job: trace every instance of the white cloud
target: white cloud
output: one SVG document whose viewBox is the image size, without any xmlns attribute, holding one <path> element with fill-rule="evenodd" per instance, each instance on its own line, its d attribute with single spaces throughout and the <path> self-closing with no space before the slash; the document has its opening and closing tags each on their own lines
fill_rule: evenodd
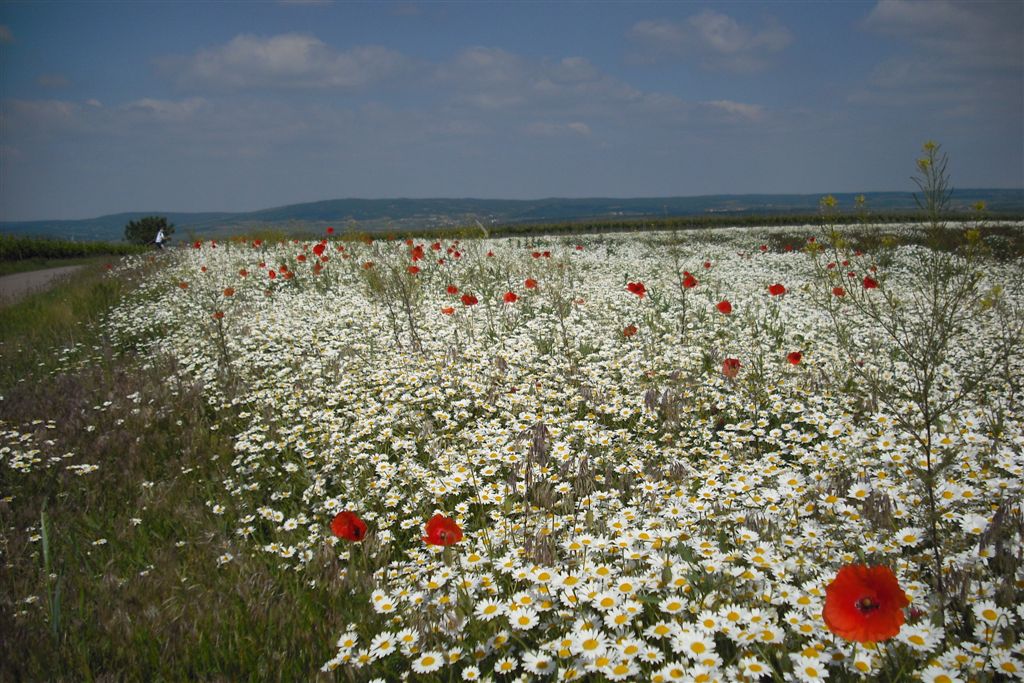
<svg viewBox="0 0 1024 683">
<path fill-rule="evenodd" d="M 207 102 L 202 98 L 194 97 L 178 101 L 144 98 L 127 103 L 121 108 L 125 111 L 145 114 L 159 120 L 169 122 L 180 122 L 190 118 Z"/>
<path fill-rule="evenodd" d="M 581 122 L 572 122 L 568 124 L 567 123 L 567 127 L 574 132 L 581 135 L 588 136 L 591 134 L 591 130 L 589 126 L 585 123 Z"/>
<path fill-rule="evenodd" d="M 1024 52 L 1021 48 L 1021 37 L 1024 33 L 1024 4 L 1017 2 L 987 2 L 957 3 L 941 0 L 926 2 L 908 2 L 904 0 L 880 0 L 862 24 L 869 31 L 893 38 L 899 47 L 897 54 L 877 64 L 864 84 L 851 93 L 850 101 L 875 105 L 944 108 L 950 116 L 961 117 L 980 110 L 969 105 L 984 101 L 988 110 L 1000 109 L 1021 112 L 1024 93 Z"/>
<path fill-rule="evenodd" d="M 703 68 L 741 72 L 754 72 L 767 67 L 772 55 L 785 49 L 793 40 L 792 32 L 772 18 L 766 18 L 761 26 L 757 28 L 742 24 L 729 16 L 709 9 L 692 16 L 684 22 L 644 20 L 636 23 L 627 34 L 636 47 L 633 59 L 641 61 L 655 61 L 668 58 L 698 58 Z"/>
<path fill-rule="evenodd" d="M 715 112 L 737 119 L 741 119 L 749 121 L 756 121 L 761 119 L 764 114 L 764 110 L 763 106 L 744 103 L 728 100 L 715 100 L 701 103 L 706 107 Z"/>
<path fill-rule="evenodd" d="M 192 86 L 235 89 L 270 87 L 303 88 L 352 88 L 392 77 L 410 68 L 412 63 L 399 52 L 380 46 L 360 46 L 338 52 L 310 34 L 287 33 L 269 37 L 263 37 L 246 34 L 237 36 L 226 44 L 200 51 L 189 57 L 175 57 L 161 60 L 159 66 L 183 86 Z"/>
<path fill-rule="evenodd" d="M 536 122 L 526 127 L 526 132 L 532 136 L 551 137 L 569 135 L 582 136 L 586 137 L 591 135 L 592 131 L 589 125 L 583 122 L 577 121 L 567 123 Z"/>
<path fill-rule="evenodd" d="M 13 42 L 14 40 L 13 32 L 11 30 L 7 25 L 0 25 L 0 44 L 8 44 Z"/>
<path fill-rule="evenodd" d="M 994 2 L 955 3 L 948 0 L 932 0 L 928 2 L 910 2 L 906 0 L 880 0 L 865 21 L 865 27 L 873 31 L 909 41 L 934 53 L 961 67 L 989 67 L 1011 69 L 1020 69 L 1024 64 L 1024 52 L 1021 48 L 1022 30 L 1024 26 L 1024 5 L 1018 2 Z"/>
</svg>

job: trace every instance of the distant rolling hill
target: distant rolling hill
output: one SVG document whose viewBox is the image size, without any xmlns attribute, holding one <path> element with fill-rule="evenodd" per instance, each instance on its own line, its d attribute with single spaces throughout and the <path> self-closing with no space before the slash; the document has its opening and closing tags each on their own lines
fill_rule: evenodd
<svg viewBox="0 0 1024 683">
<path fill-rule="evenodd" d="M 379 231 L 425 230 L 479 223 L 485 226 L 536 223 L 559 223 L 600 219 L 653 218 L 700 215 L 739 216 L 817 213 L 821 195 L 761 195 L 712 195 L 688 197 L 543 199 L 531 200 L 469 199 L 340 199 L 289 205 L 250 212 L 209 212 L 195 213 L 150 211 L 113 214 L 90 219 L 12 222 L 0 223 L 0 233 L 60 237 L 83 240 L 121 240 L 126 222 L 148 215 L 163 215 L 176 226 L 176 238 L 214 238 L 255 229 L 270 228 L 296 233 L 316 233 L 329 224 L 338 230 Z M 1024 189 L 968 189 L 954 191 L 951 209 L 966 212 L 976 201 L 985 201 L 990 215 L 1024 213 Z M 835 193 L 841 210 L 852 211 L 856 194 L 864 194 L 869 213 L 892 213 L 916 210 L 912 192 Z"/>
</svg>

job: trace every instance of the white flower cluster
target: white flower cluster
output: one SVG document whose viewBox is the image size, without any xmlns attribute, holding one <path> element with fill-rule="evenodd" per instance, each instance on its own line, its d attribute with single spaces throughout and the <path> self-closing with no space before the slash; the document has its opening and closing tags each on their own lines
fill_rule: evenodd
<svg viewBox="0 0 1024 683">
<path fill-rule="evenodd" d="M 698 233 L 598 236 L 548 240 L 376 241 L 205 244 L 179 252 L 157 280 L 111 317 L 110 328 L 122 342 L 175 355 L 181 381 L 202 383 L 211 405 L 235 416 L 233 473 L 211 512 L 237 521 L 237 534 L 296 570 L 330 554 L 344 562 L 354 591 L 361 579 L 372 583 L 364 620 L 342 636 L 326 668 L 361 667 L 385 678 L 450 670 L 465 680 L 605 677 L 611 680 L 823 680 L 832 672 L 882 677 L 895 659 L 926 680 L 967 680 L 1001 673 L 1020 676 L 1019 634 L 1024 626 L 1021 512 L 1024 435 L 1017 384 L 1024 357 L 1005 357 L 984 388 L 942 422 L 931 455 L 952 462 L 935 486 L 937 519 L 928 519 L 920 439 L 858 379 L 864 366 L 898 377 L 906 362 L 853 306 L 842 314 L 859 329 L 855 358 L 837 340 L 816 297 L 814 261 L 802 250 L 760 249 L 765 231 L 721 230 Z M 822 617 L 825 589 L 841 565 L 888 565 L 911 601 L 906 623 L 893 641 L 864 646 L 835 637 Z M 844 266 L 852 289 L 870 272 L 898 295 L 913 288 L 912 249 L 899 249 L 883 268 L 864 255 Z M 943 573 L 966 608 L 952 641 L 937 624 L 932 524 L 943 551 Z M 444 550 L 423 542 L 423 525 L 436 511 L 452 516 L 466 537 Z M 995 309 L 978 313 L 971 334 L 980 353 L 998 347 L 1003 325 Z M 367 523 L 367 539 L 357 546 L 331 535 L 330 520 L 347 509 Z M 957 394 L 960 364 L 977 359 L 968 348 L 946 359 L 935 381 L 939 397 Z M 1019 261 L 986 277 L 1020 311 Z M 722 372 L 725 359 L 739 360 L 739 373 Z"/>
</svg>

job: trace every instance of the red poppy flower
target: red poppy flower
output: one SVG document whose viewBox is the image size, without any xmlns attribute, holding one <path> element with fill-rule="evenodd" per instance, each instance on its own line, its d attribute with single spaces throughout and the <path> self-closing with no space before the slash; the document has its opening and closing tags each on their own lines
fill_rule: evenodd
<svg viewBox="0 0 1024 683">
<path fill-rule="evenodd" d="M 795 351 L 788 354 L 787 357 L 788 362 L 792 365 L 799 365 L 802 359 L 802 353 L 799 351 Z"/>
<path fill-rule="evenodd" d="M 212 314 L 212 318 L 216 320 L 220 320 L 224 318 L 224 314 L 225 315 L 223 311 L 216 311 L 216 312 Z"/>
<path fill-rule="evenodd" d="M 896 636 L 905 620 L 903 609 L 909 605 L 909 600 L 891 570 L 885 566 L 855 565 L 843 566 L 833 581 L 827 586 L 823 616 L 829 630 L 846 640 L 864 643 L 882 641 Z"/>
<path fill-rule="evenodd" d="M 551 252 L 549 251 L 544 251 L 542 255 L 543 255 L 544 258 L 550 258 L 551 256 Z"/>
<path fill-rule="evenodd" d="M 583 245 L 576 245 L 575 248 L 576 251 L 583 251 L 584 249 Z"/>
<path fill-rule="evenodd" d="M 441 311 L 444 315 L 450 315 L 454 314 L 455 309 L 452 307 L 443 307 L 442 306 Z"/>
<path fill-rule="evenodd" d="M 459 290 L 457 286 L 453 285 L 448 285 L 450 286 L 447 286 L 446 290 L 449 295 L 453 295 L 457 294 Z"/>
<path fill-rule="evenodd" d="M 698 282 L 691 273 L 686 272 L 682 283 L 684 288 L 689 289 L 696 287 L 698 284 Z"/>
<path fill-rule="evenodd" d="M 623 336 L 628 338 L 633 336 L 637 334 L 638 330 L 635 325 L 629 325 L 623 329 Z"/>
<path fill-rule="evenodd" d="M 488 257 L 493 257 L 495 256 L 494 252 L 489 250 L 486 255 Z"/>
<path fill-rule="evenodd" d="M 878 282 L 874 279 L 869 276 L 865 276 L 863 280 L 863 285 L 864 289 L 874 289 L 878 287 Z"/>
<path fill-rule="evenodd" d="M 411 252 L 411 258 L 414 262 L 420 260 L 424 257 L 425 253 L 423 248 L 421 245 L 417 245 Z"/>
<path fill-rule="evenodd" d="M 318 275 L 323 269 L 323 265 L 322 267 L 321 263 L 316 263 L 313 268 L 313 272 Z"/>
<path fill-rule="evenodd" d="M 431 245 L 431 249 L 434 251 L 440 251 L 441 249 L 441 244 L 438 242 L 436 242 Z"/>
<path fill-rule="evenodd" d="M 239 270 L 239 274 L 242 278 L 247 277 L 248 273 L 248 271 L 244 268 Z"/>
<path fill-rule="evenodd" d="M 525 288 L 530 289 L 535 289 L 538 285 L 537 281 L 531 278 L 527 278 L 524 283 Z"/>
<path fill-rule="evenodd" d="M 703 266 L 705 269 L 709 269 L 713 266 L 712 265 L 710 261 L 705 261 L 703 265 Z"/>
<path fill-rule="evenodd" d="M 845 297 L 845 291 L 843 287 L 836 286 L 832 290 L 833 294 L 838 297 Z"/>
<path fill-rule="evenodd" d="M 628 291 L 636 295 L 641 299 L 645 296 L 647 292 L 646 288 L 642 282 L 629 282 L 626 287 Z"/>
<path fill-rule="evenodd" d="M 503 299 L 504 303 L 514 303 L 518 300 L 518 296 L 513 292 L 509 291 L 504 294 Z"/>
<path fill-rule="evenodd" d="M 731 313 L 733 309 L 731 303 L 727 300 L 723 300 L 716 305 L 716 306 L 720 313 L 727 315 Z"/>
<path fill-rule="evenodd" d="M 421 269 L 417 266 L 412 265 L 407 267 L 407 272 L 410 274 L 415 275 L 419 273 Z"/>
<path fill-rule="evenodd" d="M 768 291 L 770 295 L 775 296 L 781 295 L 786 293 L 786 288 L 781 284 L 777 283 L 769 286 Z"/>
<path fill-rule="evenodd" d="M 277 273 L 273 270 L 268 271 L 268 275 L 270 279 L 274 279 L 277 277 Z"/>
<path fill-rule="evenodd" d="M 305 262 L 306 258 L 305 254 L 299 254 L 297 257 L 297 261 L 301 262 Z"/>
<path fill-rule="evenodd" d="M 475 305 L 478 303 L 478 299 L 473 295 L 466 293 L 461 298 L 462 303 L 467 307 Z"/>
<path fill-rule="evenodd" d="M 767 245 L 761 245 L 759 248 L 761 252 L 766 252 L 768 248 Z"/>
<path fill-rule="evenodd" d="M 531 255 L 533 259 L 539 259 L 541 256 L 541 252 L 534 251 Z"/>
<path fill-rule="evenodd" d="M 731 379 L 736 377 L 738 375 L 741 364 L 739 360 L 735 358 L 727 358 L 723 361 L 722 370 L 723 375 Z"/>
<path fill-rule="evenodd" d="M 232 287 L 228 287 L 223 290 L 223 295 L 226 297 L 230 297 L 234 295 L 235 291 Z"/>
<path fill-rule="evenodd" d="M 441 514 L 435 514 L 427 523 L 425 527 L 425 535 L 422 540 L 429 545 L 449 546 L 459 542 L 463 537 L 463 532 L 454 520 Z"/>
<path fill-rule="evenodd" d="M 285 279 L 290 280 L 290 279 L 294 278 L 294 272 L 291 271 L 282 272 Z"/>
<path fill-rule="evenodd" d="M 784 251 L 787 252 L 792 252 L 793 250 L 793 246 L 788 244 L 784 247 Z"/>
<path fill-rule="evenodd" d="M 204 273 L 207 272 L 208 268 L 205 266 L 201 266 L 200 270 Z"/>
<path fill-rule="evenodd" d="M 369 269 L 373 268 L 374 264 L 372 261 L 367 261 L 362 264 L 362 268 L 365 270 L 369 270 Z"/>
<path fill-rule="evenodd" d="M 254 248 L 260 247 L 262 244 L 262 240 L 258 239 L 257 239 L 253 241 L 253 244 Z"/>
<path fill-rule="evenodd" d="M 334 232 L 334 228 L 332 227 L 327 227 L 326 229 L 326 233 L 329 234 L 333 234 Z"/>
<path fill-rule="evenodd" d="M 339 513 L 334 517 L 331 523 L 331 529 L 333 534 L 338 537 L 353 542 L 360 542 L 366 537 L 367 525 L 354 512 L 346 510 Z"/>
<path fill-rule="evenodd" d="M 318 256 L 322 256 L 327 246 L 323 243 L 318 243 L 320 244 L 315 245 L 312 250 L 314 254 Z"/>
<path fill-rule="evenodd" d="M 180 287 L 183 291 L 184 290 L 188 288 L 188 283 L 183 281 L 178 283 L 179 289 Z"/>
<path fill-rule="evenodd" d="M 202 243 L 201 241 L 197 241 L 193 243 L 193 248 L 198 249 L 200 249 L 202 245 Z"/>
</svg>

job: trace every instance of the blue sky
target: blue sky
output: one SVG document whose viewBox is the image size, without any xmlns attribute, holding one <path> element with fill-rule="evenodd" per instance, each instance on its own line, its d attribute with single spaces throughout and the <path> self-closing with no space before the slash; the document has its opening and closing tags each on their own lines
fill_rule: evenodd
<svg viewBox="0 0 1024 683">
<path fill-rule="evenodd" d="M 227 2 L 0 2 L 0 221 L 89 217 L 124 211 L 236 211 L 341 197 L 470 197 L 509 198 L 691 195 L 721 193 L 818 193 L 912 189 L 913 162 L 924 140 L 935 139 L 948 153 L 955 187 L 1022 187 L 1024 175 L 1024 2 L 883 1 L 879 2 L 437 3 Z"/>
</svg>

